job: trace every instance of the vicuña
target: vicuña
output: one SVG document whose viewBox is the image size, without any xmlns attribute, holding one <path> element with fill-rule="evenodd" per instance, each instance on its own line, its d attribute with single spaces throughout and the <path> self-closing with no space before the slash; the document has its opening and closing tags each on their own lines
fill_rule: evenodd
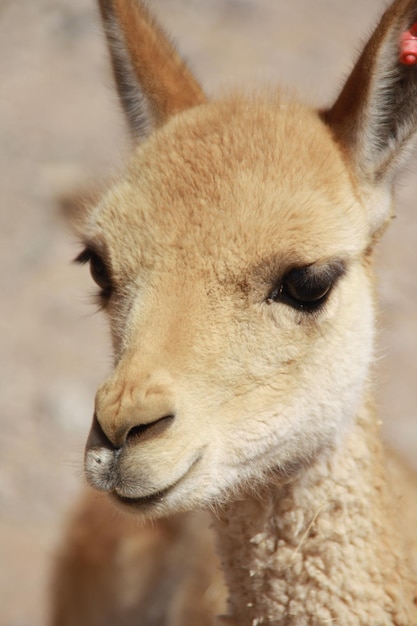
<svg viewBox="0 0 417 626">
<path fill-rule="evenodd" d="M 111 326 L 115 370 L 97 392 L 94 418 L 85 453 L 85 473 L 90 486 L 111 496 L 87 495 L 73 521 L 55 573 L 54 626 L 203 626 L 215 624 L 301 626 L 416 626 L 416 583 L 399 505 L 386 472 L 387 454 L 380 443 L 379 422 L 373 407 L 370 372 L 374 356 L 375 317 L 373 251 L 393 214 L 392 187 L 417 136 L 417 0 L 396 0 L 386 11 L 332 107 L 314 111 L 276 88 L 231 94 L 211 102 L 145 6 L 137 0 L 100 0 L 99 4 L 119 96 L 135 146 L 126 170 L 94 207 L 84 212 L 80 228 L 84 248 L 77 261 L 89 264 Z M 134 514 L 124 517 L 110 500 Z"/>
</svg>

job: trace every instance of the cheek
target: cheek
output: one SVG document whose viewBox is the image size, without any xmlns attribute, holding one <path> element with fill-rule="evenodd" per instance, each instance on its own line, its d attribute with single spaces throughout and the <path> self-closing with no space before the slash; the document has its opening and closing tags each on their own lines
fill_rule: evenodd
<svg viewBox="0 0 417 626">
<path fill-rule="evenodd" d="M 256 375 L 234 387 L 235 394 L 223 408 L 222 433 L 222 444 L 228 448 L 227 453 L 236 460 L 247 453 L 274 460 L 279 466 L 296 466 L 299 458 L 311 460 L 324 451 L 334 448 L 356 415 L 363 397 L 365 380 L 373 352 L 373 304 L 365 287 L 366 280 L 362 277 L 353 284 L 346 285 L 328 309 L 326 319 L 308 330 L 300 325 L 287 332 L 277 331 L 269 343 L 269 354 L 254 358 L 248 366 L 256 370 Z M 258 346 L 268 344 L 258 335 Z"/>
<path fill-rule="evenodd" d="M 326 327 L 316 340 L 308 358 L 300 365 L 298 390 L 292 401 L 297 413 L 308 417 L 305 422 L 310 430 L 331 440 L 337 440 L 354 420 L 363 400 L 365 382 L 368 377 L 368 370 L 373 357 L 374 329 L 374 316 L 373 303 L 362 279 L 357 281 L 357 290 L 346 289 L 341 295 L 336 314 L 326 322 Z M 352 298 L 350 294 L 356 294 L 357 298 Z"/>
</svg>

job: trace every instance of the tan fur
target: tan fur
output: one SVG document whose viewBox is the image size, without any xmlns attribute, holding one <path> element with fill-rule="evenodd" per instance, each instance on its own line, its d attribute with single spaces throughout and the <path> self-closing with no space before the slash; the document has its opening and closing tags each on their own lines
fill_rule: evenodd
<svg viewBox="0 0 417 626">
<path fill-rule="evenodd" d="M 399 0 L 387 11 L 334 108 L 320 114 L 272 89 L 256 95 L 235 94 L 207 104 L 191 75 L 179 73 L 179 61 L 145 10 L 131 0 L 101 1 L 113 62 L 121 72 L 120 41 L 129 59 L 125 70 L 138 81 L 140 115 L 148 121 L 141 128 L 145 139 L 136 146 L 124 175 L 83 218 L 82 235 L 94 277 L 103 290 L 102 302 L 109 316 L 115 356 L 115 371 L 97 392 L 94 421 L 86 449 L 85 466 L 88 482 L 136 514 L 141 526 L 116 515 L 105 500 L 88 497 L 70 526 L 68 545 L 58 563 L 54 625 L 115 624 L 126 626 L 209 624 L 226 609 L 219 567 L 211 555 L 205 520 L 187 512 L 203 508 L 211 512 L 229 596 L 228 614 L 218 618 L 217 624 L 315 626 L 333 622 L 347 626 L 408 626 L 417 623 L 416 581 L 399 522 L 398 507 L 386 477 L 386 459 L 379 441 L 378 422 L 370 401 L 369 370 L 373 360 L 374 316 L 372 250 L 391 215 L 391 181 L 417 127 L 406 98 L 415 95 L 415 75 L 399 66 L 394 39 L 417 15 L 417 2 Z M 294 300 L 288 282 L 293 269 L 330 281 L 320 306 Z M 398 78 L 402 81 L 404 107 L 393 115 L 388 106 L 398 105 Z M 119 88 L 119 93 L 128 116 L 133 91 Z M 381 59 L 389 62 L 388 75 L 381 75 Z M 179 104 L 175 84 L 186 99 Z"/>
<path fill-rule="evenodd" d="M 144 5 L 133 0 L 122 0 L 116 3 L 109 0 L 102 0 L 99 4 L 104 27 L 115 52 L 112 57 L 115 79 L 120 95 L 125 104 L 125 110 L 134 135 L 141 135 L 144 130 L 140 119 L 142 115 L 134 101 L 139 96 L 143 107 L 145 105 L 140 94 L 142 90 L 146 94 L 147 106 L 154 125 L 159 126 L 171 115 L 206 101 L 206 97 L 199 85 Z"/>
</svg>

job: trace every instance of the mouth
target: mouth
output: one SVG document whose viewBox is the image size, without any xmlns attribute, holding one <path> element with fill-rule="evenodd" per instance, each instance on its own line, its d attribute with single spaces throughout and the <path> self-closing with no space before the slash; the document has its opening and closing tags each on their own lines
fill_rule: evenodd
<svg viewBox="0 0 417 626">
<path fill-rule="evenodd" d="M 201 455 L 198 455 L 181 477 L 171 484 L 169 486 L 145 496 L 137 497 L 130 497 L 122 495 L 116 491 L 111 492 L 111 496 L 119 503 L 130 508 L 147 508 L 153 505 L 162 504 L 164 503 L 168 495 L 176 489 L 180 483 L 181 483 L 186 479 L 197 464 L 201 459 Z"/>
</svg>

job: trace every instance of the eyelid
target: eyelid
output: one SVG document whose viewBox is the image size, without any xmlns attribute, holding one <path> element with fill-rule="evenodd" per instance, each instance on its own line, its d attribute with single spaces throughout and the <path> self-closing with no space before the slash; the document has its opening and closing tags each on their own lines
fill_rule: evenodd
<svg viewBox="0 0 417 626">
<path fill-rule="evenodd" d="M 346 272 L 346 263 L 342 260 L 338 259 L 324 263 L 314 263 L 289 267 L 282 276 L 278 283 L 281 283 L 292 271 L 297 270 L 304 271 L 308 280 L 326 281 L 334 285 Z"/>
<path fill-rule="evenodd" d="M 91 259 L 93 254 L 95 254 L 90 248 L 86 247 L 81 253 L 77 255 L 73 261 L 73 262 L 78 264 L 83 265 L 87 264 Z"/>
<path fill-rule="evenodd" d="M 87 239 L 81 240 L 81 242 L 83 249 L 79 255 L 74 259 L 74 262 L 84 264 L 91 260 L 91 258 L 95 256 L 107 263 L 109 259 L 109 255 L 107 253 L 107 247 L 99 242 L 97 242 Z"/>
<path fill-rule="evenodd" d="M 346 273 L 346 264 L 342 259 L 338 259 L 331 262 L 324 264 L 313 264 L 306 267 L 307 270 L 311 270 L 312 277 L 322 278 L 324 279 L 328 278 L 333 284 Z"/>
</svg>

